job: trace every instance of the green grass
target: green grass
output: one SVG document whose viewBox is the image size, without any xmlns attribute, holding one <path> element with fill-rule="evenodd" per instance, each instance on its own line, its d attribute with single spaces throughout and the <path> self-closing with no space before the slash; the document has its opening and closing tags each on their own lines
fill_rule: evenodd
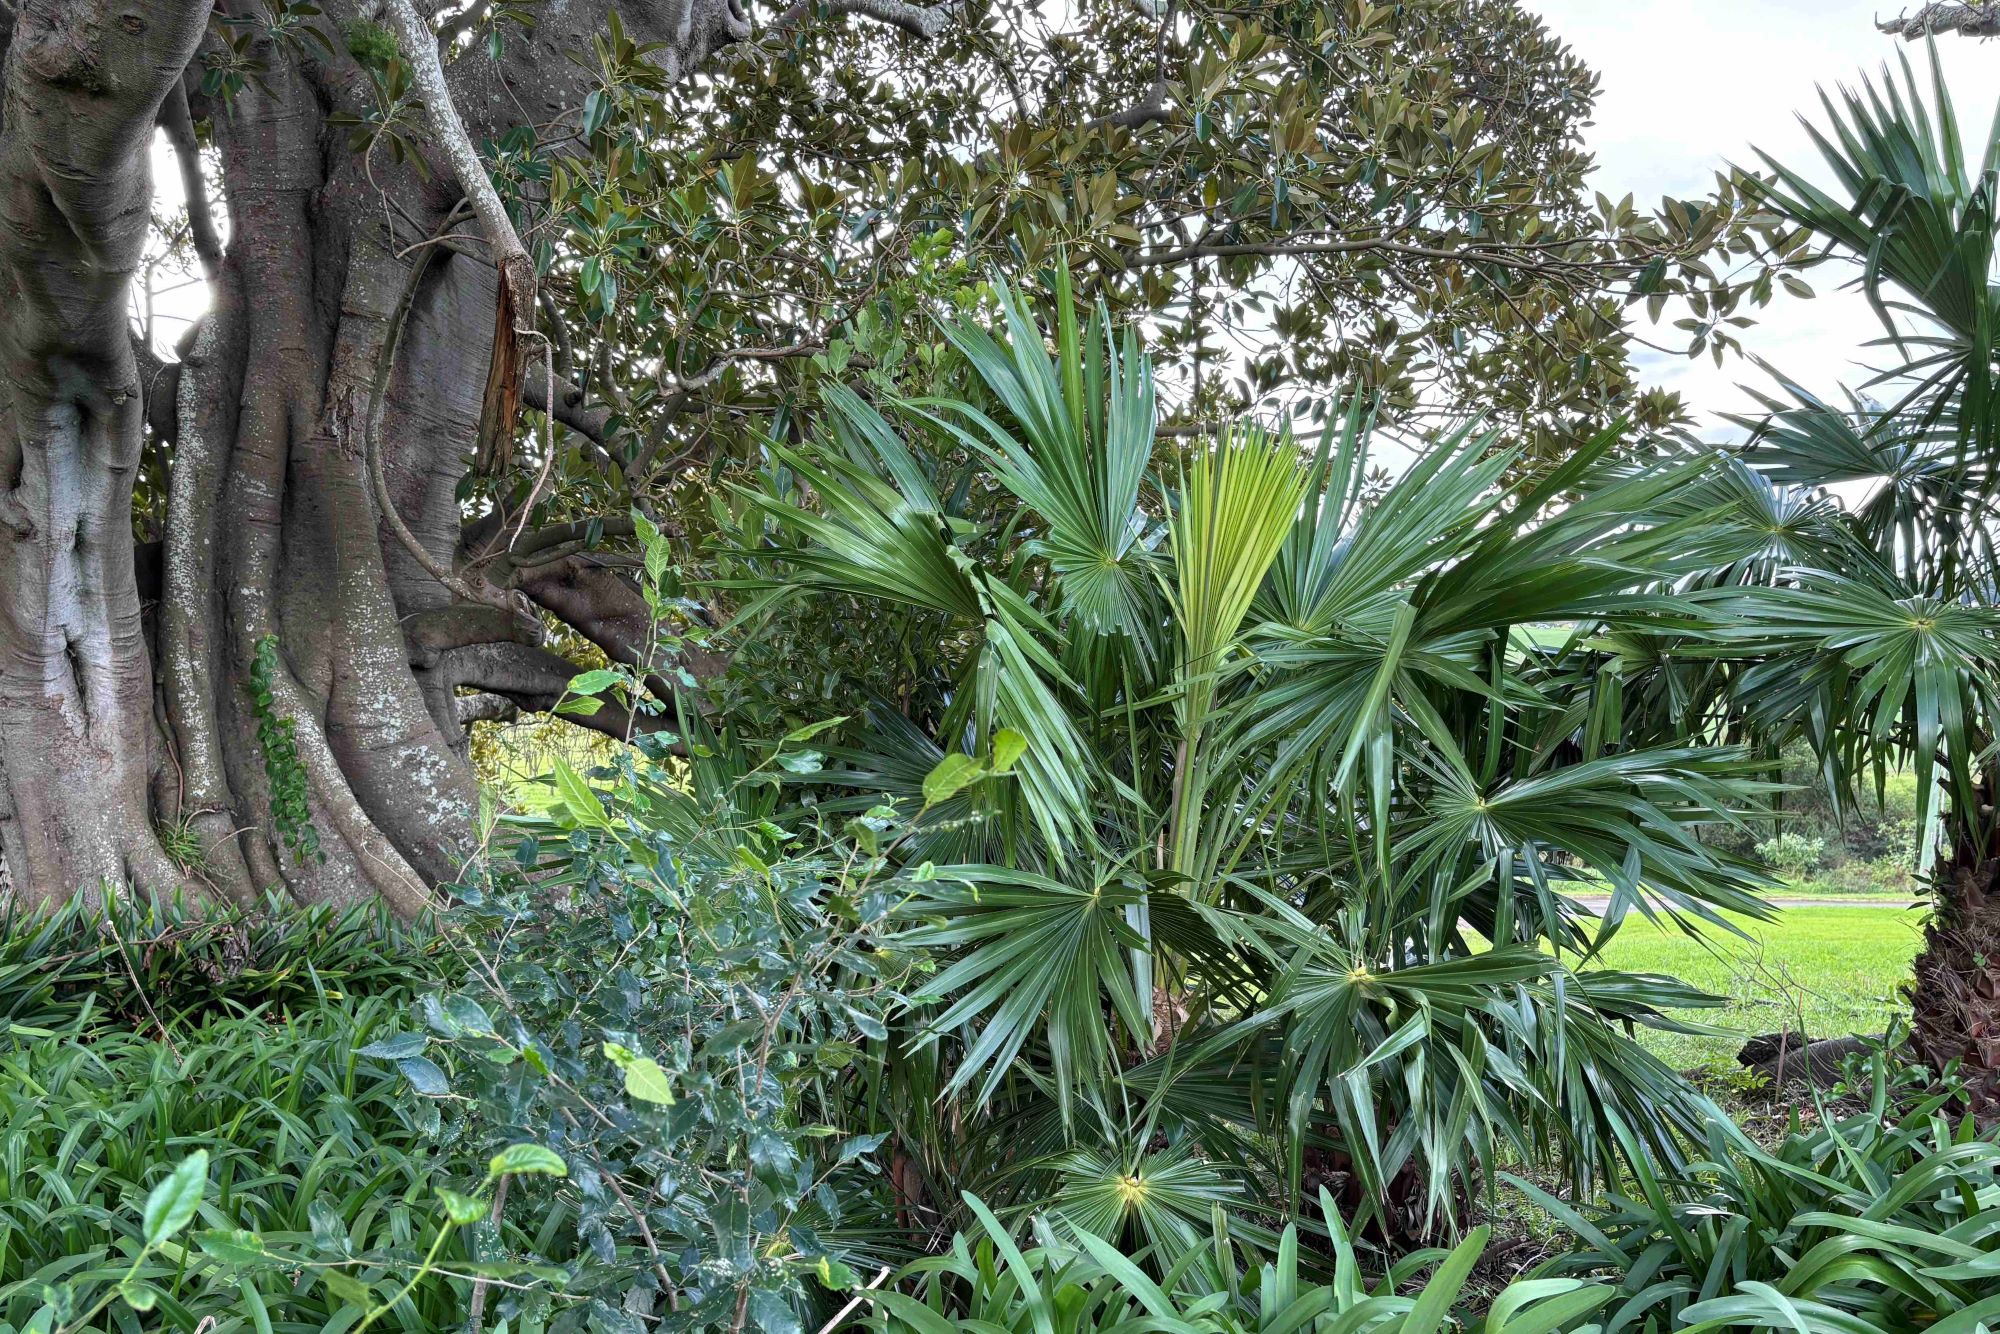
<svg viewBox="0 0 2000 1334">
<path fill-rule="evenodd" d="M 1699 939 L 1640 920 L 1629 921 L 1605 952 L 1604 965 L 1629 971 L 1667 973 L 1731 1000 L 1726 1009 L 1682 1012 L 1685 1018 L 1727 1027 L 1744 1035 L 1803 1027 L 1813 1039 L 1879 1032 L 1905 1008 L 1897 995 L 1920 945 L 1922 912 L 1908 907 L 1789 908 L 1772 923 L 1741 922 L 1751 940 L 1715 934 Z M 1732 1068 L 1742 1036 L 1701 1037 L 1641 1030 L 1646 1045 L 1677 1070 L 1713 1066 Z"/>
<path fill-rule="evenodd" d="M 1884 858 L 1874 862 L 1848 861 L 1788 879 L 1777 893 L 1782 896 L 1843 899 L 1860 898 L 1908 904 L 1924 897 L 1926 891 L 1918 882 L 1910 864 L 1902 858 Z"/>
</svg>

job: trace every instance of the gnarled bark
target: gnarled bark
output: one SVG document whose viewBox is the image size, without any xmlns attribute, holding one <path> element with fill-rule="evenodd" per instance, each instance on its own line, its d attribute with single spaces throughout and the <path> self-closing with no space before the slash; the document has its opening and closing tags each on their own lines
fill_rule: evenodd
<svg viewBox="0 0 2000 1334">
<path fill-rule="evenodd" d="M 18 891 L 65 894 L 112 878 L 164 890 L 179 878 L 151 829 L 148 789 L 156 753 L 152 676 L 136 583 L 130 511 L 146 401 L 126 327 L 126 297 L 146 242 L 151 190 L 149 145 L 160 106 L 188 63 L 206 26 L 208 0 L 27 0 L 19 8 L 6 55 L 0 148 L 0 281 L 5 287 L 0 354 L 6 385 L 0 444 L 0 779 L 0 841 Z"/>
<path fill-rule="evenodd" d="M 369 76 L 341 52 L 347 25 L 381 17 L 379 0 L 321 0 L 324 45 L 273 39 L 251 0 L 21 0 L 7 42 L 0 154 L 0 371 L 0 893 L 43 903 L 113 879 L 158 892 L 190 887 L 245 903 L 278 883 L 308 902 L 384 898 L 402 912 L 420 911 L 470 850 L 477 796 L 463 730 L 475 720 L 554 706 L 571 669 L 541 644 L 541 614 L 564 618 L 616 660 L 657 671 L 650 614 L 624 569 L 557 535 L 516 534 L 511 518 L 465 527 L 456 496 L 481 440 L 497 330 L 514 331 L 492 256 L 515 257 L 472 145 L 577 113 L 594 76 L 564 56 L 604 28 L 614 0 L 558 0 L 497 61 L 421 31 L 436 5 L 397 0 L 390 11 L 424 91 L 430 171 L 354 154 L 337 116 L 370 109 Z M 177 364 L 161 365 L 127 333 L 126 296 L 147 239 L 155 125 L 178 153 L 213 305 Z M 618 6 L 628 32 L 672 80 L 751 32 L 739 0 L 630 0 Z M 193 93 L 211 13 L 256 34 L 258 71 L 224 107 Z M 150 424 L 153 447 L 172 451 L 163 540 L 149 549 L 146 616 L 132 538 L 132 484 Z M 198 136 L 205 122 L 220 160 L 228 242 L 203 196 Z M 838 7 L 927 33 L 945 22 L 909 6 Z M 579 722 L 621 735 L 653 723 L 608 710 Z M 176 866 L 156 830 L 170 822 L 200 854 Z M 520 324 L 535 310 L 531 273 L 509 273 Z M 568 398 L 556 414 L 579 430 L 601 420 Z M 487 236 L 438 241 L 475 214 Z"/>
<path fill-rule="evenodd" d="M 1920 5 L 1914 13 L 1905 10 L 1892 19 L 1877 21 L 1878 30 L 1911 41 L 1947 34 L 1982 37 L 2000 36 L 2000 0 L 1985 0 L 1985 3 L 1928 3 Z"/>
</svg>

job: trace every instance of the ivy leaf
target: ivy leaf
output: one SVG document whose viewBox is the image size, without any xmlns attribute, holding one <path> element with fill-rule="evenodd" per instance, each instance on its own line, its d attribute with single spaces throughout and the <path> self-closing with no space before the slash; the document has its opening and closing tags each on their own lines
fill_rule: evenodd
<svg viewBox="0 0 2000 1334">
<path fill-rule="evenodd" d="M 427 1025 L 435 1032 L 446 1039 L 462 1036 L 462 1030 L 446 1010 L 437 993 L 427 993 L 422 999 L 419 1007 Z"/>
<path fill-rule="evenodd" d="M 308 1220 L 315 1247 L 344 1255 L 352 1254 L 352 1239 L 347 1223 L 338 1210 L 324 1199 L 315 1198 L 308 1207 Z"/>
<path fill-rule="evenodd" d="M 143 1213 L 144 1240 L 148 1247 L 157 1247 L 185 1228 L 195 1215 L 206 1188 L 209 1157 L 206 1150 L 196 1150 L 180 1163 L 167 1178 L 154 1187 L 146 1200 Z"/>
<path fill-rule="evenodd" d="M 627 1094 L 640 1100 L 659 1105 L 673 1105 L 675 1101 L 668 1073 L 653 1059 L 641 1057 L 632 1062 L 624 1071 L 624 1083 Z"/>
<path fill-rule="evenodd" d="M 862 1010 L 850 1006 L 844 1007 L 849 1018 L 864 1037 L 875 1041 L 885 1040 L 888 1035 L 886 1027 L 880 1019 Z"/>
</svg>

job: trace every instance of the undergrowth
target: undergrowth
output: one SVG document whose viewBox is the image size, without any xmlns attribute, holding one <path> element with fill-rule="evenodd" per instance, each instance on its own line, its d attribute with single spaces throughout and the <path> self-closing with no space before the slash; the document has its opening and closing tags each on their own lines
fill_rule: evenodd
<svg viewBox="0 0 2000 1334">
<path fill-rule="evenodd" d="M 325 998 L 398 995 L 421 988 L 444 960 L 450 947 L 426 922 L 402 924 L 380 905 L 349 908 L 301 907 L 274 896 L 252 910 L 180 903 L 146 903 L 108 892 L 98 904 L 80 898 L 42 915 L 8 907 L 0 918 L 0 1032 L 29 1038 L 99 1029 L 171 1030 L 213 1018 L 317 1005 Z"/>
</svg>

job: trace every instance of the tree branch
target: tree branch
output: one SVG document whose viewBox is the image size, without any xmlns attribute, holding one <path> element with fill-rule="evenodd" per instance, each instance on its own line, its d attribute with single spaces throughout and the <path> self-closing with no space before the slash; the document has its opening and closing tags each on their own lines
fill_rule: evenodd
<svg viewBox="0 0 2000 1334">
<path fill-rule="evenodd" d="M 933 40 L 959 20 L 962 0 L 948 0 L 932 7 L 909 3 L 905 0 L 798 0 L 775 21 L 774 31 L 782 33 L 796 28 L 808 18 L 822 11 L 830 17 L 856 15 L 896 28 L 922 40 Z"/>
<path fill-rule="evenodd" d="M 826 345 L 815 340 L 806 339 L 781 347 L 742 347 L 727 349 L 716 354 L 710 365 L 700 372 L 686 377 L 663 376 L 662 385 L 671 393 L 683 394 L 704 388 L 719 380 L 731 365 L 743 361 L 778 361 L 812 356 L 824 351 Z"/>
<path fill-rule="evenodd" d="M 473 695 L 453 697 L 453 715 L 462 727 L 478 721 L 511 722 L 519 716 L 520 706 L 513 700 L 495 693 L 481 693 Z"/>
<path fill-rule="evenodd" d="M 439 667 L 457 687 L 470 688 L 485 696 L 497 696 L 529 712 L 551 713 L 562 699 L 578 668 L 558 654 L 541 647 L 501 641 L 455 649 L 442 656 Z M 589 714 L 566 712 L 554 716 L 616 738 L 670 729 L 674 721 L 665 714 L 633 713 L 613 701 L 600 700 L 598 710 Z M 455 715 L 466 701 L 454 699 Z M 472 705 L 482 711 L 488 706 Z"/>
<path fill-rule="evenodd" d="M 650 655 L 657 635 L 650 606 L 628 579 L 588 553 L 577 553 L 493 572 L 494 581 L 516 590 L 588 639 L 613 660 L 648 673 L 647 687 L 662 698 L 671 697 L 674 687 L 658 673 L 670 665 Z M 680 656 L 682 665 L 697 678 L 716 675 L 727 666 L 727 656 L 704 650 L 686 650 Z"/>
<path fill-rule="evenodd" d="M 211 205 L 184 83 L 177 82 L 169 91 L 162 106 L 159 123 L 173 149 L 180 173 L 187 205 L 191 239 L 206 281 L 212 285 L 218 280 L 223 260 L 223 248 Z"/>
<path fill-rule="evenodd" d="M 483 588 L 473 588 L 435 557 L 409 528 L 396 507 L 385 473 L 380 437 L 386 409 L 388 387 L 403 334 L 423 276 L 436 251 L 426 248 L 416 259 L 406 279 L 397 306 L 391 317 L 378 359 L 362 429 L 364 462 L 371 493 L 381 518 L 399 544 L 424 571 L 459 598 L 468 602 L 491 601 Z M 456 210 L 442 225 L 447 232 L 456 216 Z M 506 306 L 503 287 L 502 309 Z"/>
<path fill-rule="evenodd" d="M 535 262 L 518 235 L 456 107 L 440 58 L 437 39 L 409 0 L 386 0 L 386 6 L 434 133 L 490 244 L 491 256 L 501 275 L 492 360 L 480 433 L 479 466 L 493 472 L 503 470 L 521 397 L 521 337 L 534 337 L 538 280 Z"/>
<path fill-rule="evenodd" d="M 441 26 L 438 35 L 438 45 L 447 51 L 461 37 L 471 32 L 484 21 L 491 9 L 491 0 L 477 0 Z"/>
<path fill-rule="evenodd" d="M 523 331 L 532 329 L 537 284 L 535 264 L 516 231 L 457 109 L 438 52 L 435 36 L 409 0 L 386 0 L 386 8 L 423 100 L 428 120 L 491 246 L 494 259 Z"/>
<path fill-rule="evenodd" d="M 163 361 L 134 329 L 129 339 L 139 373 L 146 406 L 146 421 L 156 440 L 171 444 L 177 440 L 178 426 L 177 399 L 183 363 Z"/>
<path fill-rule="evenodd" d="M 2000 0 L 1987 0 L 1987 3 L 1931 3 L 1923 5 L 1913 16 L 1901 12 L 1894 20 L 1876 20 L 1877 30 L 1912 41 L 1931 36 L 1953 33 L 1986 38 L 2000 36 Z"/>
<path fill-rule="evenodd" d="M 1169 86 L 1165 80 L 1156 80 L 1150 87 L 1145 100 L 1122 110 L 1088 120 L 1083 128 L 1090 130 L 1112 127 L 1134 129 L 1169 118 L 1171 110 L 1167 97 Z"/>
<path fill-rule="evenodd" d="M 1568 260 L 1553 256 L 1539 246 L 1475 243 L 1456 249 L 1396 241 L 1384 236 L 1333 239 L 1277 238 L 1265 241 L 1237 243 L 1196 242 L 1184 246 L 1146 252 L 1126 257 L 1127 266 L 1135 268 L 1174 264 L 1207 258 L 1303 256 L 1375 252 L 1429 260 L 1492 265 L 1522 272 L 1545 274 L 1595 272 L 1639 267 L 1635 262 L 1624 260 Z"/>
<path fill-rule="evenodd" d="M 1170 88 L 1167 76 L 1169 50 L 1179 0 L 1167 0 L 1160 13 L 1155 40 L 1154 77 L 1144 100 L 1138 104 L 1105 116 L 1094 118 L 1084 124 L 1087 130 L 1111 127 L 1134 129 L 1168 118 L 1170 114 L 1169 96 Z"/>
<path fill-rule="evenodd" d="M 770 362 L 813 356 L 825 350 L 825 344 L 810 339 L 778 347 L 740 347 L 720 351 L 703 371 L 687 377 L 662 376 L 661 385 L 674 404 L 716 383 L 730 366 L 743 361 Z M 556 402 L 553 415 L 557 421 L 607 449 L 613 437 L 611 418 L 618 413 L 611 407 L 585 405 L 586 393 L 573 383 L 558 377 L 555 382 Z M 649 437 L 648 443 L 630 468 L 624 470 L 629 478 L 642 477 L 664 443 L 664 427 L 678 412 L 671 410 L 664 412 Z M 522 399 L 524 405 L 542 412 L 550 411 L 545 378 L 530 375 L 524 381 Z"/>
<path fill-rule="evenodd" d="M 457 603 L 417 612 L 405 619 L 402 627 L 411 666 L 425 670 L 432 669 L 447 652 L 485 643 L 508 642 L 537 645 L 541 642 L 541 627 L 528 616 L 483 604 Z"/>
</svg>

